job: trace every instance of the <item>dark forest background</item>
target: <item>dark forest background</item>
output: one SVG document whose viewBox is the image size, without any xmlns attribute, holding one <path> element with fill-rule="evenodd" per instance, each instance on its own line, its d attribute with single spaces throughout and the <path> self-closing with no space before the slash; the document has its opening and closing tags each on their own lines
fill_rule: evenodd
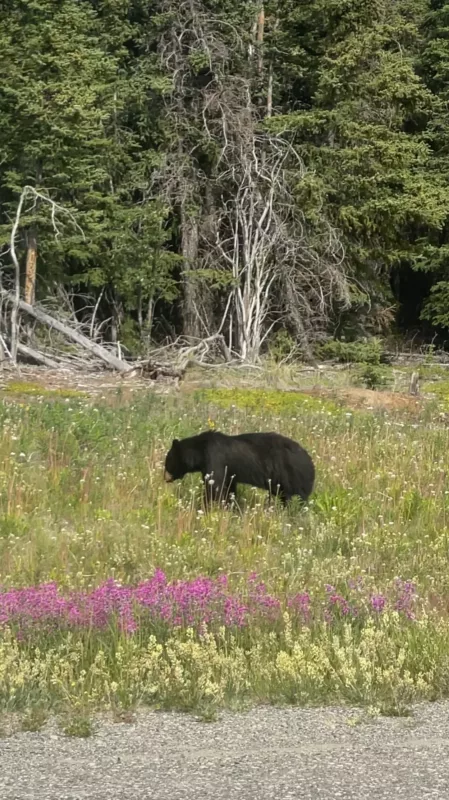
<svg viewBox="0 0 449 800">
<path fill-rule="evenodd" d="M 140 354 L 150 341 L 223 334 L 229 348 L 243 358 L 256 358 L 275 341 L 295 344 L 305 357 L 328 338 L 354 339 L 366 336 L 417 336 L 422 341 L 449 339 L 449 3 L 439 0 L 294 0 L 262 4 L 230 0 L 176 2 L 172 0 L 5 0 L 0 3 L 0 242 L 3 286 L 13 278 L 9 236 L 24 186 L 38 190 L 23 207 L 16 242 L 26 300 L 68 299 L 79 315 L 95 313 L 95 329 L 105 340 L 121 342 L 130 353 Z"/>
</svg>

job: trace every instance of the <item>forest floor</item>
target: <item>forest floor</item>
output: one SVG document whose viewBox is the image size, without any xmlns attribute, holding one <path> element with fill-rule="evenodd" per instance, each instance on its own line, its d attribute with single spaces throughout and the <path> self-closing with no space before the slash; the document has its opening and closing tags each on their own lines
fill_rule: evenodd
<svg viewBox="0 0 449 800">
<path fill-rule="evenodd" d="M 394 369 L 388 368 L 394 385 L 390 388 L 380 387 L 376 390 L 352 385 L 356 371 L 353 366 L 341 367 L 329 364 L 315 368 L 278 367 L 274 364 L 259 370 L 251 368 L 190 368 L 181 382 L 164 379 L 153 381 L 137 375 L 122 375 L 105 371 L 83 373 L 71 369 L 54 370 L 43 367 L 21 365 L 19 370 L 8 368 L 0 373 L 0 390 L 8 395 L 63 396 L 74 392 L 106 401 L 119 392 L 123 402 L 144 390 L 161 394 L 177 392 L 191 392 L 206 386 L 218 388 L 238 387 L 292 392 L 297 391 L 317 397 L 331 398 L 352 408 L 364 408 L 370 410 L 405 410 L 418 413 L 428 396 L 428 392 L 418 398 L 410 395 L 407 388 L 412 369 L 409 365 Z M 449 369 L 435 365 L 434 369 L 426 367 L 427 385 L 431 377 L 441 380 L 449 375 Z"/>
</svg>

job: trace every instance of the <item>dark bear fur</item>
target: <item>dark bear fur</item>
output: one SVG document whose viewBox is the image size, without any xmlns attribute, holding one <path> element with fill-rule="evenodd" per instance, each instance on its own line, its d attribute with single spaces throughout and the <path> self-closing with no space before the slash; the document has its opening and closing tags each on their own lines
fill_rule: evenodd
<svg viewBox="0 0 449 800">
<path fill-rule="evenodd" d="M 228 501 L 230 493 L 236 495 L 237 484 L 242 483 L 266 490 L 273 496 L 278 496 L 285 505 L 293 496 L 299 496 L 304 502 L 311 495 L 315 478 L 315 470 L 313 462 L 307 451 L 291 439 L 276 433 L 250 433 L 230 436 L 214 431 L 206 432 L 181 440 L 174 439 L 165 460 L 165 480 L 169 482 L 183 478 L 186 473 L 201 472 L 206 488 L 206 501 L 214 499 Z"/>
</svg>

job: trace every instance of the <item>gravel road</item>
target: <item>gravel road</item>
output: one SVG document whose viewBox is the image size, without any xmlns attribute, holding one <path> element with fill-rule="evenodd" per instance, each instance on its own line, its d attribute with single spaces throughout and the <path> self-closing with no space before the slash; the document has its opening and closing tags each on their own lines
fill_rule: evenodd
<svg viewBox="0 0 449 800">
<path fill-rule="evenodd" d="M 0 800 L 194 800 L 353 800 L 424 800 L 428 798 L 449 799 L 449 702 L 420 705 L 411 717 L 370 719 L 358 710 L 338 709 L 284 709 L 262 708 L 243 714 L 223 714 L 218 722 L 206 723 L 185 715 L 140 712 L 133 724 L 102 722 L 94 736 L 87 739 L 68 738 L 51 723 L 39 733 L 19 733 L 0 740 Z"/>
</svg>

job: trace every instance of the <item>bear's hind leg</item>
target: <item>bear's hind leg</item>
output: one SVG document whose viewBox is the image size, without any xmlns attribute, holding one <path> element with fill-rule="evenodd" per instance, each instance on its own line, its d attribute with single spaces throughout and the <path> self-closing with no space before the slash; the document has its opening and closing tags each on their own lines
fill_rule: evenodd
<svg viewBox="0 0 449 800">
<path fill-rule="evenodd" d="M 227 506 L 231 508 L 233 504 L 238 506 L 237 497 L 237 481 L 233 477 L 229 484 L 225 500 Z"/>
</svg>

